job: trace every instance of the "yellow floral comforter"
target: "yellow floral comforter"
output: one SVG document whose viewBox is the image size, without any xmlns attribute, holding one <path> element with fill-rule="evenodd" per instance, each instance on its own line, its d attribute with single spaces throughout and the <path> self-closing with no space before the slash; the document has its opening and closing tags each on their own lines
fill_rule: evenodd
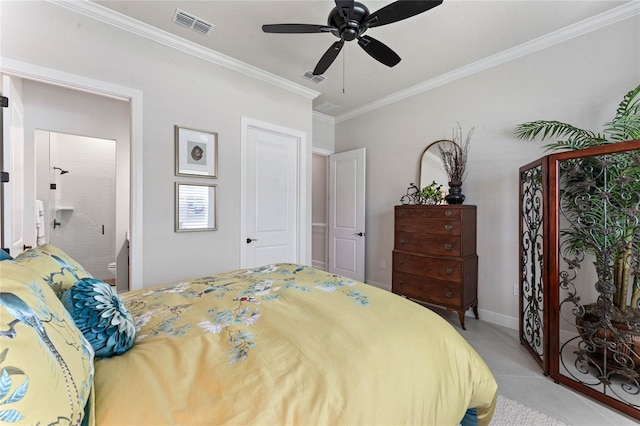
<svg viewBox="0 0 640 426">
<path fill-rule="evenodd" d="M 469 407 L 476 407 L 480 424 L 487 424 L 493 412 L 497 386 L 491 373 L 481 358 L 450 325 L 428 309 L 380 289 L 304 266 L 277 264 L 255 269 L 237 271 L 129 293 L 122 296 L 135 321 L 138 330 L 136 344 L 124 355 L 97 360 L 95 367 L 95 412 L 97 425 L 357 425 L 457 425 Z"/>
</svg>

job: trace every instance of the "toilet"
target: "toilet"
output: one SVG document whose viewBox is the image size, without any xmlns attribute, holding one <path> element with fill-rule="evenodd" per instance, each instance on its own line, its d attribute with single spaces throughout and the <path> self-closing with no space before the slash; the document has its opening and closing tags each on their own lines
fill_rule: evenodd
<svg viewBox="0 0 640 426">
<path fill-rule="evenodd" d="M 111 262 L 113 263 L 109 263 L 107 268 L 110 273 L 115 277 L 116 275 L 116 262 Z"/>
</svg>

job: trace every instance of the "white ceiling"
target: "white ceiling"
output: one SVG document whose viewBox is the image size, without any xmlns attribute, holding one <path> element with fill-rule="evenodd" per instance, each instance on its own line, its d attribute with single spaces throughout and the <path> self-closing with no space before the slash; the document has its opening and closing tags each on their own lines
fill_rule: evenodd
<svg viewBox="0 0 640 426">
<path fill-rule="evenodd" d="M 266 34 L 261 31 L 262 24 L 291 23 L 326 24 L 328 14 L 335 5 L 332 0 L 269 0 L 247 1 L 200 0 L 196 1 L 103 0 L 96 3 L 130 17 L 320 92 L 320 96 L 314 100 L 314 108 L 326 101 L 339 107 L 325 113 L 339 117 L 378 100 L 473 63 L 623 5 L 629 1 L 601 0 L 578 1 L 570 0 L 504 0 L 498 1 L 476 0 L 444 0 L 443 4 L 420 15 L 388 25 L 369 29 L 366 34 L 381 41 L 397 52 L 403 60 L 392 69 L 380 64 L 364 52 L 355 41 L 346 43 L 341 54 L 324 75 L 327 79 L 319 83 L 307 81 L 301 75 L 313 69 L 322 55 L 337 38 L 330 33 L 314 34 Z M 216 26 L 208 37 L 172 22 L 176 7 Z M 363 0 L 372 13 L 392 1 Z"/>
</svg>

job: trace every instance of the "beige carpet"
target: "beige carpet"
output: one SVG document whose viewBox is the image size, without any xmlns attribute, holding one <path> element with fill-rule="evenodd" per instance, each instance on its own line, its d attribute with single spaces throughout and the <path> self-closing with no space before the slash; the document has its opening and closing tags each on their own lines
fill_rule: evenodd
<svg viewBox="0 0 640 426">
<path fill-rule="evenodd" d="M 495 413 L 489 426 L 568 426 L 563 423 L 525 406 L 516 401 L 500 396 L 498 396 Z"/>
</svg>

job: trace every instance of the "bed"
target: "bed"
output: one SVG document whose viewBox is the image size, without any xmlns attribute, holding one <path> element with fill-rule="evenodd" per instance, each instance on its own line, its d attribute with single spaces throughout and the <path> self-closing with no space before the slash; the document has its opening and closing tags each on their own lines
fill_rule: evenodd
<svg viewBox="0 0 640 426">
<path fill-rule="evenodd" d="M 452 326 L 425 307 L 375 287 L 301 265 L 277 264 L 192 279 L 118 295 L 97 285 L 84 268 L 59 249 L 49 245 L 24 252 L 15 259 L 1 260 L 0 337 L 0 421 L 24 424 L 171 425 L 375 425 L 459 425 L 464 416 L 483 425 L 488 424 L 495 406 L 497 384 L 485 363 Z"/>
</svg>

